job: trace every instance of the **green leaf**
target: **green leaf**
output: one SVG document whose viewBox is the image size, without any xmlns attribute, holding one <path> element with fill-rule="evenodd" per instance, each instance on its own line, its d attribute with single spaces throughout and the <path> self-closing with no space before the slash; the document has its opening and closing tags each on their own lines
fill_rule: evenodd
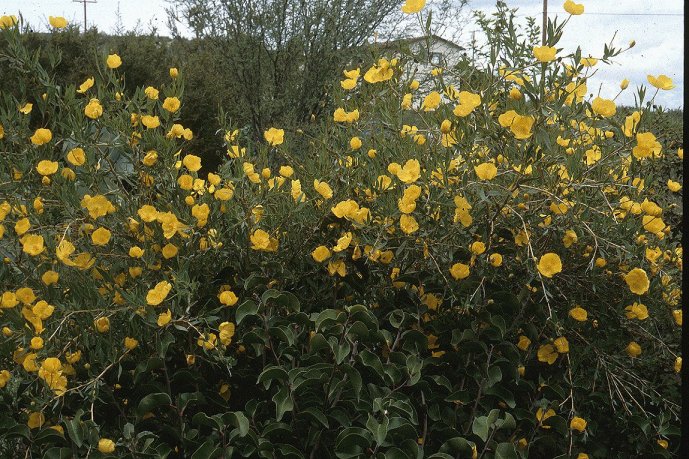
<svg viewBox="0 0 689 459">
<path fill-rule="evenodd" d="M 191 459 L 211 459 L 219 454 L 220 450 L 219 446 L 216 445 L 213 439 L 209 438 L 192 454 Z"/>
<path fill-rule="evenodd" d="M 374 439 L 378 445 L 382 445 L 384 442 L 388 432 L 389 420 L 387 416 L 384 416 L 380 424 L 370 413 L 366 425 L 367 429 L 372 433 Z"/>
<path fill-rule="evenodd" d="M 453 455 L 457 457 L 472 457 L 472 449 L 473 443 L 468 441 L 462 437 L 455 437 L 448 440 L 442 444 L 438 452 L 441 453 L 445 453 Z"/>
<path fill-rule="evenodd" d="M 498 444 L 495 450 L 495 459 L 518 459 L 517 452 L 515 448 L 514 444 L 505 442 Z"/>
<path fill-rule="evenodd" d="M 335 356 L 335 361 L 337 365 L 341 364 L 349 354 L 351 350 L 351 347 L 348 341 L 345 340 L 344 342 L 340 343 L 334 347 L 333 351 Z"/>
<path fill-rule="evenodd" d="M 495 396 L 504 401 L 506 405 L 510 408 L 515 408 L 516 404 L 513 393 L 501 385 L 496 385 L 487 388 L 483 394 Z"/>
<path fill-rule="evenodd" d="M 82 412 L 78 411 L 74 418 L 70 420 L 65 421 L 65 425 L 68 435 L 74 444 L 79 448 L 83 445 L 84 431 L 83 425 L 80 419 Z"/>
<path fill-rule="evenodd" d="M 281 420 L 285 412 L 293 410 L 294 404 L 289 392 L 287 386 L 283 386 L 272 398 L 276 405 L 276 420 L 279 421 Z"/>
<path fill-rule="evenodd" d="M 160 393 L 156 393 L 150 394 L 141 399 L 139 403 L 136 411 L 138 416 L 143 416 L 145 413 L 153 411 L 156 408 L 160 406 L 168 406 L 172 404 L 172 401 L 169 395 L 166 393 L 158 392 Z"/>
<path fill-rule="evenodd" d="M 490 427 L 488 422 L 488 418 L 485 416 L 481 416 L 475 418 L 472 424 L 472 432 L 479 437 L 485 442 L 488 437 L 489 433 L 489 429 Z"/>
<path fill-rule="evenodd" d="M 238 326 L 247 316 L 251 316 L 256 315 L 258 309 L 258 305 L 252 300 L 247 300 L 237 307 L 235 315 L 235 321 Z"/>
<path fill-rule="evenodd" d="M 363 351 L 359 353 L 359 357 L 364 365 L 370 368 L 379 376 L 381 380 L 385 381 L 385 373 L 383 369 L 382 363 L 377 355 L 374 354 L 367 350 L 363 350 Z"/>
<path fill-rule="evenodd" d="M 317 316 L 315 320 L 315 331 L 317 332 L 321 330 L 325 325 L 336 321 L 341 312 L 333 309 L 327 309 L 320 312 Z"/>
<path fill-rule="evenodd" d="M 362 387 L 362 378 L 358 370 L 349 365 L 343 365 L 342 368 L 346 372 L 355 395 L 356 400 L 359 401 L 361 391 Z"/>
<path fill-rule="evenodd" d="M 326 429 L 329 428 L 329 424 L 327 418 L 323 412 L 319 409 L 315 407 L 311 407 L 301 411 L 299 414 L 301 415 L 305 415 L 315 421 L 323 425 Z"/>
<path fill-rule="evenodd" d="M 486 388 L 490 387 L 502 380 L 502 372 L 499 366 L 494 365 L 488 368 L 487 377 L 488 375 L 485 385 Z"/>
<path fill-rule="evenodd" d="M 283 381 L 288 379 L 288 372 L 281 367 L 275 366 L 269 366 L 260 374 L 257 380 L 258 383 L 262 383 L 267 390 L 270 386 L 270 382 L 276 379 Z"/>
<path fill-rule="evenodd" d="M 231 425 L 238 429 L 240 436 L 242 437 L 246 436 L 249 432 L 250 424 L 248 419 L 243 412 L 239 411 L 227 413 L 222 416 L 223 421 L 225 421 Z"/>
<path fill-rule="evenodd" d="M 70 459 L 73 457 L 71 448 L 52 447 L 46 451 L 43 455 L 43 459 Z"/>
<path fill-rule="evenodd" d="M 335 455 L 340 459 L 348 459 L 361 456 L 365 448 L 368 448 L 371 444 L 371 440 L 370 433 L 364 429 L 353 427 L 349 427 L 342 430 L 338 435 L 335 441 Z"/>
</svg>

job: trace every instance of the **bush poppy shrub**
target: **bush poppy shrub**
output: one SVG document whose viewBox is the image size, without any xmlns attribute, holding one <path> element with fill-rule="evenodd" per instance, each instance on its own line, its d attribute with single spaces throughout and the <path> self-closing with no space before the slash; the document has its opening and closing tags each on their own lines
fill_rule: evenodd
<svg viewBox="0 0 689 459">
<path fill-rule="evenodd" d="M 402 56 L 379 56 L 364 69 L 344 68 L 344 80 L 335 82 L 332 115 L 300 130 L 272 127 L 257 144 L 229 125 L 223 134 L 227 160 L 215 171 L 203 171 L 202 159 L 187 148 L 194 134 L 177 118 L 184 99 L 184 74 L 125 96 L 116 52 L 108 50 L 93 71 L 93 81 L 60 82 L 19 42 L 19 28 L 3 18 L 0 37 L 8 42 L 2 71 L 23 73 L 28 85 L 3 96 L 0 112 L 0 248 L 4 260 L 0 268 L 0 452 L 51 457 L 495 457 L 673 457 L 679 445 L 679 357 L 681 250 L 678 233 L 665 214 L 677 214 L 678 195 L 667 188 L 668 177 L 680 185 L 678 150 L 664 148 L 664 132 L 654 132 L 645 87 L 638 89 L 639 106 L 630 115 L 617 114 L 614 100 L 586 97 L 586 82 L 593 69 L 624 51 L 609 45 L 595 61 L 556 47 L 566 21 L 549 21 L 546 48 L 534 47 L 538 34 L 532 26 L 523 31 L 513 26 L 513 12 L 500 3 L 494 16 L 478 18 L 490 39 L 484 62 L 417 75 Z M 648 80 L 662 91 L 672 85 L 659 76 Z M 406 7 L 424 20 L 423 1 Z"/>
</svg>

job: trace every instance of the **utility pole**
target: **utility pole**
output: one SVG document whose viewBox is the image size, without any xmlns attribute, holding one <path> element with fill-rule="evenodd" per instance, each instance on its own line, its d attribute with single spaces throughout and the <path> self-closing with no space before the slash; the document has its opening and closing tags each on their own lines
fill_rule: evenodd
<svg viewBox="0 0 689 459">
<path fill-rule="evenodd" d="M 78 3 L 83 3 L 84 24 L 84 33 L 86 33 L 87 29 L 87 3 L 91 3 L 93 4 L 97 3 L 97 0 L 73 0 L 73 2 Z"/>
<path fill-rule="evenodd" d="M 543 7 L 542 28 L 542 46 L 545 46 L 546 42 L 547 20 L 547 6 L 548 0 L 543 0 Z"/>
</svg>

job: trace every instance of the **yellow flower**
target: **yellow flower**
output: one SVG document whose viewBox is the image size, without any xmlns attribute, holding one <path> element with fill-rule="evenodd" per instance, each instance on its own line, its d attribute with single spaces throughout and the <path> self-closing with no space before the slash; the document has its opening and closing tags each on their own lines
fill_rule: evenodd
<svg viewBox="0 0 689 459">
<path fill-rule="evenodd" d="M 355 151 L 361 148 L 362 144 L 362 142 L 360 138 L 358 137 L 352 137 L 350 140 L 350 148 L 354 151 Z"/>
<path fill-rule="evenodd" d="M 437 91 L 433 91 L 427 95 L 422 103 L 421 108 L 425 111 L 432 111 L 436 109 L 440 104 L 441 100 L 441 95 Z"/>
<path fill-rule="evenodd" d="M 2 15 L 4 16 L 0 16 L 0 29 L 6 29 L 15 26 L 18 22 L 17 17 L 14 15 Z"/>
<path fill-rule="evenodd" d="M 497 173 L 497 167 L 492 163 L 486 162 L 474 167 L 474 169 L 476 174 L 480 180 L 491 180 L 496 177 Z"/>
<path fill-rule="evenodd" d="M 557 52 L 557 50 L 555 47 L 543 46 L 533 46 L 533 54 L 536 59 L 542 63 L 546 63 L 554 60 Z"/>
<path fill-rule="evenodd" d="M 147 304 L 153 306 L 157 306 L 161 304 L 165 299 L 171 290 L 172 286 L 169 282 L 165 281 L 161 281 L 156 284 L 154 288 L 148 291 L 146 298 Z"/>
<path fill-rule="evenodd" d="M 176 97 L 166 97 L 161 107 L 171 113 L 174 113 L 178 111 L 181 106 L 181 104 L 180 100 Z"/>
<path fill-rule="evenodd" d="M 128 350 L 132 350 L 136 348 L 138 346 L 139 342 L 135 338 L 129 337 L 125 337 L 124 342 L 124 347 Z"/>
<path fill-rule="evenodd" d="M 540 259 L 537 266 L 538 270 L 540 274 L 548 278 L 552 278 L 556 274 L 560 273 L 562 270 L 562 265 L 560 257 L 556 254 L 551 252 L 543 255 Z"/>
<path fill-rule="evenodd" d="M 183 165 L 191 172 L 197 172 L 201 167 L 201 158 L 192 154 L 188 154 L 184 156 L 182 161 Z"/>
<path fill-rule="evenodd" d="M 101 333 L 105 333 L 109 331 L 110 327 L 110 322 L 108 317 L 101 317 L 94 320 L 94 325 L 98 332 Z"/>
<path fill-rule="evenodd" d="M 406 0 L 405 4 L 402 6 L 401 11 L 406 14 L 412 14 L 417 13 L 423 9 L 427 0 Z"/>
<path fill-rule="evenodd" d="M 642 295 L 646 293 L 649 289 L 650 283 L 646 273 L 643 269 L 639 268 L 634 268 L 625 275 L 625 281 L 632 292 L 638 295 Z"/>
<path fill-rule="evenodd" d="M 26 103 L 25 105 L 19 108 L 19 112 L 23 114 L 27 114 L 27 115 L 31 113 L 33 106 L 34 105 L 30 103 Z"/>
<path fill-rule="evenodd" d="M 671 78 L 670 78 L 665 75 L 660 75 L 656 77 L 652 75 L 647 75 L 647 79 L 650 84 L 655 87 L 662 90 L 669 90 L 674 88 L 675 86 Z"/>
<path fill-rule="evenodd" d="M 502 265 L 503 261 L 503 258 L 501 254 L 497 253 L 494 253 L 489 256 L 489 260 L 490 264 L 494 267 L 498 267 Z"/>
<path fill-rule="evenodd" d="M 568 353 L 569 351 L 569 344 L 566 338 L 564 337 L 558 337 L 553 342 L 555 346 L 558 353 Z"/>
<path fill-rule="evenodd" d="M 544 412 L 541 408 L 538 408 L 538 409 L 535 416 L 537 421 L 541 424 L 547 419 L 551 417 L 556 415 L 555 411 L 551 409 L 548 409 L 548 410 Z M 549 426 L 540 426 L 545 429 L 549 429 L 551 427 Z"/>
<path fill-rule="evenodd" d="M 376 83 L 390 80 L 394 74 L 393 64 L 384 58 L 379 59 L 377 64 L 375 64 L 365 73 L 364 78 L 365 81 L 372 84 Z"/>
<path fill-rule="evenodd" d="M 42 413 L 38 412 L 31 412 L 29 415 L 27 424 L 30 429 L 35 429 L 40 427 L 44 424 L 45 420 L 45 416 Z"/>
<path fill-rule="evenodd" d="M 571 0 L 566 0 L 564 3 L 563 7 L 566 12 L 572 15 L 580 15 L 584 13 L 584 5 L 575 3 Z"/>
<path fill-rule="evenodd" d="M 278 241 L 270 236 L 267 232 L 261 229 L 257 229 L 252 233 L 250 237 L 251 247 L 253 250 L 264 251 L 276 251 L 277 249 Z"/>
<path fill-rule="evenodd" d="M 399 180 L 405 183 L 409 184 L 414 182 L 419 179 L 420 175 L 420 164 L 418 160 L 414 159 L 410 159 L 405 162 L 404 166 L 399 169 L 396 174 Z"/>
<path fill-rule="evenodd" d="M 340 252 L 348 248 L 352 240 L 353 236 L 351 232 L 347 232 L 340 237 L 335 247 L 333 247 L 333 251 L 336 252 Z"/>
<path fill-rule="evenodd" d="M 641 348 L 637 342 L 631 341 L 628 345 L 625 350 L 628 355 L 633 358 L 638 357 L 641 353 L 642 352 Z"/>
<path fill-rule="evenodd" d="M 59 165 L 57 162 L 48 160 L 41 160 L 37 165 L 36 169 L 39 174 L 43 176 L 48 176 L 53 174 L 57 172 Z"/>
<path fill-rule="evenodd" d="M 680 183 L 673 181 L 670 179 L 668 179 L 667 184 L 668 189 L 672 192 L 677 192 L 681 190 L 682 189 L 682 185 Z"/>
<path fill-rule="evenodd" d="M 24 217 L 18 220 L 15 225 L 15 232 L 16 232 L 18 236 L 20 236 L 26 233 L 30 228 L 31 224 L 29 218 Z"/>
<path fill-rule="evenodd" d="M 578 238 L 576 233 L 572 230 L 567 230 L 563 238 L 563 245 L 567 248 L 571 247 L 571 246 L 577 242 Z"/>
<path fill-rule="evenodd" d="M 313 186 L 314 184 L 314 189 L 325 199 L 329 199 L 333 197 L 333 192 L 329 185 L 325 182 L 322 182 L 316 179 L 314 179 Z"/>
<path fill-rule="evenodd" d="M 356 87 L 357 81 L 357 80 L 352 78 L 348 78 L 348 79 L 341 80 L 340 83 L 341 87 L 346 90 L 350 90 Z"/>
<path fill-rule="evenodd" d="M 681 327 L 682 326 L 683 318 L 683 313 L 682 309 L 676 309 L 672 311 L 672 315 L 674 320 L 676 324 L 677 325 Z"/>
<path fill-rule="evenodd" d="M 30 139 L 33 144 L 39 146 L 46 144 L 52 140 L 52 132 L 48 129 L 42 128 L 38 128 Z"/>
<path fill-rule="evenodd" d="M 96 119 L 103 115 L 103 108 L 98 99 L 92 98 L 89 102 L 84 109 L 84 113 L 88 118 L 92 119 Z"/>
<path fill-rule="evenodd" d="M 351 123 L 358 120 L 360 115 L 358 109 L 356 109 L 351 112 L 347 112 L 342 108 L 337 108 L 334 113 L 333 118 L 335 122 L 340 122 Z"/>
<path fill-rule="evenodd" d="M 576 320 L 580 322 L 583 322 L 587 320 L 588 315 L 586 310 L 577 305 L 569 311 L 569 316 Z"/>
<path fill-rule="evenodd" d="M 330 250 L 326 247 L 322 245 L 313 250 L 311 254 L 312 257 L 315 261 L 320 263 L 328 259 L 331 255 Z"/>
<path fill-rule="evenodd" d="M 633 319 L 644 320 L 649 317 L 647 307 L 643 304 L 635 302 L 631 305 L 626 307 L 625 310 L 627 311 L 626 314 L 627 319 Z"/>
<path fill-rule="evenodd" d="M 676 373 L 680 373 L 681 372 L 682 362 L 682 357 L 676 357 L 673 367 L 673 368 Z"/>
<path fill-rule="evenodd" d="M 532 116 L 528 116 L 516 115 L 513 119 L 510 128 L 511 132 L 514 134 L 515 138 L 520 140 L 529 138 L 532 134 L 531 130 L 533 126 L 535 120 Z"/>
<path fill-rule="evenodd" d="M 70 150 L 67 154 L 66 158 L 69 163 L 75 166 L 81 166 L 86 162 L 86 158 L 84 150 L 78 147 Z"/>
<path fill-rule="evenodd" d="M 32 256 L 36 256 L 44 251 L 44 240 L 42 236 L 38 235 L 26 235 L 20 239 L 22 246 L 22 251 Z"/>
<path fill-rule="evenodd" d="M 531 340 L 527 337 L 523 335 L 521 335 L 518 342 L 516 346 L 521 350 L 524 351 L 528 350 L 529 347 L 531 343 Z"/>
<path fill-rule="evenodd" d="M 598 59 L 589 56 L 585 58 L 581 58 L 580 63 L 582 66 L 587 67 L 592 67 L 596 65 L 598 61 Z"/>
<path fill-rule="evenodd" d="M 56 272 L 51 270 L 47 270 L 49 271 L 44 272 L 41 277 L 42 282 L 47 286 L 57 283 L 57 282 L 59 278 L 59 274 Z"/>
<path fill-rule="evenodd" d="M 178 251 L 178 249 L 174 244 L 168 243 L 162 248 L 161 253 L 165 259 L 169 259 L 172 258 L 177 255 Z"/>
<path fill-rule="evenodd" d="M 159 314 L 157 321 L 157 325 L 160 327 L 163 327 L 167 325 L 171 320 L 171 312 L 168 308 L 165 312 Z"/>
<path fill-rule="evenodd" d="M 616 112 L 616 106 L 614 100 L 604 99 L 600 97 L 596 97 L 592 102 L 591 106 L 594 113 L 603 117 L 606 118 L 613 116 Z"/>
<path fill-rule="evenodd" d="M 470 270 L 468 265 L 461 263 L 454 263 L 450 269 L 450 273 L 455 280 L 459 280 L 467 278 L 470 274 Z"/>
<path fill-rule="evenodd" d="M 119 55 L 116 54 L 112 54 L 107 56 L 106 63 L 108 68 L 111 69 L 115 69 L 121 66 L 122 65 L 122 61 Z"/>
<path fill-rule="evenodd" d="M 272 127 L 264 132 L 264 137 L 267 142 L 272 146 L 276 146 L 282 144 L 284 141 L 284 130 Z"/>
<path fill-rule="evenodd" d="M 115 444 L 112 440 L 105 438 L 100 438 L 98 442 L 98 451 L 104 454 L 114 453 L 115 449 Z"/>
<path fill-rule="evenodd" d="M 230 322 L 222 322 L 219 326 L 219 338 L 222 344 L 226 346 L 230 344 L 233 337 L 235 333 L 235 324 Z"/>
<path fill-rule="evenodd" d="M 160 121 L 158 116 L 145 115 L 141 117 L 141 123 L 148 129 L 152 129 L 156 128 L 160 126 Z"/>
<path fill-rule="evenodd" d="M 144 205 L 139 209 L 138 209 L 137 213 L 141 219 L 145 222 L 152 222 L 156 220 L 158 215 L 158 211 L 153 206 L 149 205 Z"/>
<path fill-rule="evenodd" d="M 305 201 L 306 197 L 302 190 L 300 180 L 291 180 L 291 189 L 290 193 L 292 197 L 295 202 L 301 202 Z"/>
<path fill-rule="evenodd" d="M 39 350 L 43 348 L 44 340 L 40 337 L 33 337 L 30 341 L 30 348 L 34 350 Z"/>
<path fill-rule="evenodd" d="M 61 29 L 67 27 L 68 23 L 66 19 L 63 17 L 59 16 L 55 17 L 53 16 L 49 16 L 49 22 L 51 26 L 57 29 Z"/>
<path fill-rule="evenodd" d="M 540 362 L 549 363 L 547 364 L 551 365 L 557 360 L 558 354 L 556 348 L 551 344 L 546 344 L 540 346 L 537 352 L 537 357 Z"/>
<path fill-rule="evenodd" d="M 623 90 L 627 89 L 627 88 L 629 85 L 629 80 L 625 78 L 625 80 L 624 78 L 620 84 L 620 89 Z"/>
<path fill-rule="evenodd" d="M 111 237 L 111 233 L 107 228 L 100 227 L 91 234 L 91 238 L 94 245 L 101 246 L 106 245 L 109 241 Z"/>
<path fill-rule="evenodd" d="M 169 69 L 169 74 L 171 78 L 175 79 L 178 77 L 179 73 L 178 69 L 175 67 L 173 67 Z"/>
<path fill-rule="evenodd" d="M 76 91 L 78 93 L 82 94 L 84 93 L 93 86 L 95 81 L 93 77 L 89 77 L 82 83 Z"/>
<path fill-rule="evenodd" d="M 400 227 L 405 234 L 411 234 L 418 231 L 419 227 L 418 223 L 412 215 L 403 214 L 400 218 Z"/>
<path fill-rule="evenodd" d="M 151 86 L 149 86 L 145 88 L 144 93 L 150 100 L 157 100 L 159 97 L 159 91 L 155 88 Z"/>
<path fill-rule="evenodd" d="M 225 290 L 218 295 L 218 300 L 219 298 L 220 303 L 226 306 L 233 306 L 238 302 L 238 298 L 235 293 L 230 290 Z"/>
<path fill-rule="evenodd" d="M 480 255 L 484 253 L 486 249 L 486 247 L 484 243 L 479 241 L 476 241 L 471 244 L 470 249 L 471 252 L 476 255 Z"/>
<path fill-rule="evenodd" d="M 0 373 L 0 389 L 4 388 L 9 380 L 10 380 L 11 376 L 10 372 L 7 370 L 1 370 Z"/>
<path fill-rule="evenodd" d="M 327 267 L 329 275 L 334 276 L 332 275 L 337 274 L 341 277 L 345 277 L 347 274 L 347 270 L 345 262 L 342 260 L 336 260 L 334 261 L 330 260 Z"/>
<path fill-rule="evenodd" d="M 586 420 L 580 417 L 575 416 L 571 419 L 570 424 L 570 429 L 580 431 L 578 432 L 583 432 L 586 428 L 587 424 Z"/>
</svg>

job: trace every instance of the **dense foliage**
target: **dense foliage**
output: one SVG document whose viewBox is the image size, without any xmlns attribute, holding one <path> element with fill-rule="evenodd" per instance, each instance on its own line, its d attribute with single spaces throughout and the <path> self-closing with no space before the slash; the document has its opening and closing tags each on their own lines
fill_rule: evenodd
<svg viewBox="0 0 689 459">
<path fill-rule="evenodd" d="M 190 85 L 181 69 L 166 69 L 158 85 L 124 91 L 124 60 L 114 49 L 102 54 L 82 80 L 63 81 L 38 53 L 32 53 L 11 19 L 2 17 L 0 67 L 19 87 L 0 101 L 0 414 L 0 454 L 51 457 L 364 457 L 413 458 L 674 457 L 679 449 L 681 246 L 679 240 L 682 141 L 662 125 L 646 92 L 672 89 L 672 81 L 660 75 L 638 90 L 639 108 L 621 115 L 612 99 L 586 99 L 586 77 L 625 50 L 607 46 L 597 60 L 555 48 L 567 20 L 582 20 L 577 5 L 567 1 L 568 19 L 549 23 L 546 46 L 535 46 L 536 29 L 522 31 L 513 24 L 513 13 L 500 2 L 495 15 L 478 19 L 490 39 L 484 65 L 432 70 L 429 85 L 420 85 L 402 56 L 384 56 L 360 68 L 347 68 L 333 87 L 336 109 L 301 129 L 269 128 L 259 142 L 229 123 L 219 136 L 225 158 L 216 170 L 200 179 L 202 161 L 191 145 L 198 133 L 180 122 Z M 404 8 L 429 27 L 420 1 L 407 0 Z"/>
</svg>

